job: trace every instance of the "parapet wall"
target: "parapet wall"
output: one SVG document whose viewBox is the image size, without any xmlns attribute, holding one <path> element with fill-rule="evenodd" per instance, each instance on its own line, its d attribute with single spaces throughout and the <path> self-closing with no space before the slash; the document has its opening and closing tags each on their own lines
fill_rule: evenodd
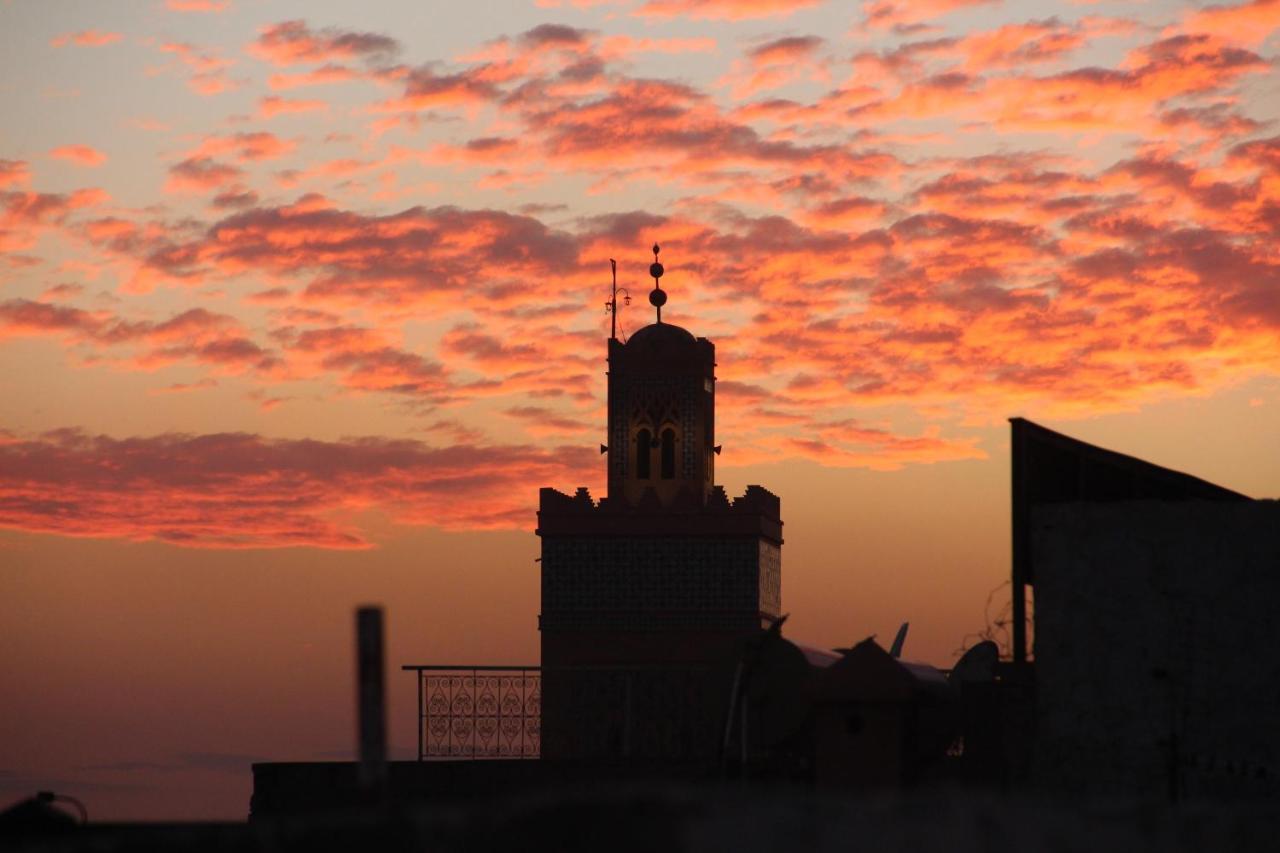
<svg viewBox="0 0 1280 853">
<path fill-rule="evenodd" d="M 647 536 L 757 536 L 778 545 L 782 545 L 782 523 L 780 515 L 780 498 L 759 485 L 749 485 L 743 495 L 730 501 L 722 486 L 716 486 L 705 503 L 699 504 L 691 498 L 668 507 L 642 500 L 636 507 L 607 497 L 595 502 L 586 488 L 580 488 L 571 496 L 552 488 L 541 488 L 538 535 Z"/>
</svg>

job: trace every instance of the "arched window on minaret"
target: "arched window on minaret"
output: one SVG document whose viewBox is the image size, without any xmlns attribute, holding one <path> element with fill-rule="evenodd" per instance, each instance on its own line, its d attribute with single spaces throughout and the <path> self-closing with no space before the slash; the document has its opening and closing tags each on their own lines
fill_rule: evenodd
<svg viewBox="0 0 1280 853">
<path fill-rule="evenodd" d="M 661 434 L 661 479 L 673 479 L 675 475 L 675 442 L 676 438 L 674 430 L 666 427 Z"/>
<path fill-rule="evenodd" d="M 636 479 L 650 479 L 652 435 L 648 429 L 640 429 L 636 436 Z"/>
</svg>

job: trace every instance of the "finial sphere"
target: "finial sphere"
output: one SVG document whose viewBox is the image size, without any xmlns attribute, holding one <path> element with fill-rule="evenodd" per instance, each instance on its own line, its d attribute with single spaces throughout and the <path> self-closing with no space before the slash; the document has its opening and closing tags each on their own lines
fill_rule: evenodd
<svg viewBox="0 0 1280 853">
<path fill-rule="evenodd" d="M 650 275 L 656 279 L 661 278 L 664 273 L 664 268 L 662 264 L 655 261 L 650 267 Z"/>
<path fill-rule="evenodd" d="M 656 287 L 649 295 L 649 300 L 652 305 L 659 308 L 665 304 L 667 300 L 667 296 L 666 292 Z"/>
<path fill-rule="evenodd" d="M 656 257 L 660 251 L 660 247 L 655 241 L 655 243 L 652 250 Z"/>
</svg>

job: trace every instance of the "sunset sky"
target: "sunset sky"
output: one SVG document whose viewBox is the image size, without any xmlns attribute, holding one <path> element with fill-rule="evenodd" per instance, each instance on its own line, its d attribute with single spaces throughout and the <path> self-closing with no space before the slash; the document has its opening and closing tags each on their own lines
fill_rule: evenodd
<svg viewBox="0 0 1280 853">
<path fill-rule="evenodd" d="M 1280 490 L 1280 0 L 1227 5 L 1027 0 L 517 0 L 469 3 L 182 0 L 101 3 L 0 1 L 0 805 L 44 786 L 82 798 L 94 818 L 243 817 L 249 801 L 249 761 L 347 758 L 354 738 L 352 608 L 370 601 L 387 606 L 390 663 L 537 663 L 537 489 L 602 491 L 609 258 L 636 299 L 618 315 L 625 334 L 650 322 L 650 245 L 660 242 L 670 300 L 663 317 L 717 344 L 719 477 L 732 495 L 757 482 L 782 497 L 783 603 L 791 636 L 814 645 L 846 645 L 912 621 L 906 656 L 945 665 L 1008 601 L 1008 417 L 1013 415 L 1264 498 Z M 415 747 L 412 677 L 391 672 L 392 747 L 405 758 Z"/>
</svg>

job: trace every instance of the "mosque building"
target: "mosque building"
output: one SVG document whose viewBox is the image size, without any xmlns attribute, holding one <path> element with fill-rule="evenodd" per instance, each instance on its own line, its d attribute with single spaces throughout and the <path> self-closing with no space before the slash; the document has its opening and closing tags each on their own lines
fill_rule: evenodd
<svg viewBox="0 0 1280 853">
<path fill-rule="evenodd" d="M 715 480 L 715 345 L 663 320 L 662 268 L 655 244 L 650 299 L 657 320 L 622 341 L 614 334 L 608 341 L 608 395 L 607 494 L 597 501 L 582 487 L 572 496 L 547 487 L 541 490 L 537 532 L 541 539 L 542 754 L 544 758 L 616 758 L 705 761 L 718 743 L 741 644 L 780 617 L 782 527 L 779 498 L 757 485 L 731 501 Z"/>
</svg>

